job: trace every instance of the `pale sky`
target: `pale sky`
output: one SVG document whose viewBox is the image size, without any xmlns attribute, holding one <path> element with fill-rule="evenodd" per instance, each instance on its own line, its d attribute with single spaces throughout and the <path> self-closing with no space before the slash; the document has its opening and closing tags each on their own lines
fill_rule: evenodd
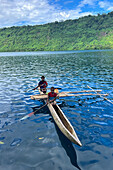
<svg viewBox="0 0 113 170">
<path fill-rule="evenodd" d="M 0 0 L 0 28 L 7 27 L 15 26 L 30 25 L 36 25 L 48 23 L 58 21 L 72 19 L 76 19 L 82 16 L 92 15 L 96 15 L 99 13 L 101 14 L 106 13 L 106 14 L 112 11 L 113 11 L 113 1 L 111 0 L 63 0 Z"/>
</svg>

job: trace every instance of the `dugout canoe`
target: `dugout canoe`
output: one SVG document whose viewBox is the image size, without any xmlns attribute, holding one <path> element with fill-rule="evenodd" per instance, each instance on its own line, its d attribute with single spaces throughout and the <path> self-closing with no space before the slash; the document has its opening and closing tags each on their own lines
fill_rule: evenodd
<svg viewBox="0 0 113 170">
<path fill-rule="evenodd" d="M 64 114 L 63 112 L 57 104 L 53 106 L 50 102 L 48 105 L 47 105 L 55 122 L 64 135 L 72 142 L 80 146 L 82 146 L 82 145 L 73 127 L 67 118 Z"/>
<path fill-rule="evenodd" d="M 82 145 L 73 127 L 67 118 L 64 114 L 63 112 L 57 104 L 53 106 L 50 102 L 48 105 L 47 105 L 54 120 L 57 125 L 61 131 L 69 140 L 75 144 L 80 145 L 78 146 L 82 146 Z M 44 95 L 42 93 L 39 89 L 39 93 L 43 95 L 42 96 Z M 45 100 L 44 100 L 45 102 L 47 101 Z"/>
</svg>

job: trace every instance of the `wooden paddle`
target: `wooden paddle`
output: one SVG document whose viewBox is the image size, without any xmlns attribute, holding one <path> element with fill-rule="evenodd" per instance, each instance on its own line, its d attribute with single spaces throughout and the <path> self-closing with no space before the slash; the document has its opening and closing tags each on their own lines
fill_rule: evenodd
<svg viewBox="0 0 113 170">
<path fill-rule="evenodd" d="M 107 98 L 102 96 L 103 95 L 97 92 L 97 91 L 93 89 L 89 86 L 87 85 L 88 88 L 92 89 L 92 91 L 96 92 L 99 96 L 103 98 L 112 104 L 113 104 L 113 102 L 108 99 Z"/>
<path fill-rule="evenodd" d="M 38 111 L 47 105 L 47 103 L 35 111 L 30 113 L 22 118 L 21 117 L 20 121 L 23 120 L 24 120 L 30 117 Z"/>
</svg>

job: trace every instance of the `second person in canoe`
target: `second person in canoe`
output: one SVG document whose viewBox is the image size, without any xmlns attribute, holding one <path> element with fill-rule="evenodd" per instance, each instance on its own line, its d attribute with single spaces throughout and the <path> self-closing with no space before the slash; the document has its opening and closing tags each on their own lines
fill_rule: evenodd
<svg viewBox="0 0 113 170">
<path fill-rule="evenodd" d="M 44 93 L 46 93 L 47 89 L 46 91 L 46 86 L 47 88 L 48 84 L 45 80 L 45 77 L 43 76 L 42 75 L 41 80 L 38 84 L 39 85 L 32 90 L 34 90 L 38 88 L 39 86 L 40 88 L 40 90 Z"/>
<path fill-rule="evenodd" d="M 51 87 L 51 92 L 48 93 L 47 104 L 50 102 L 51 104 L 55 105 L 56 104 L 56 100 L 55 102 L 57 96 L 57 92 L 56 94 L 55 91 L 54 87 Z"/>
</svg>

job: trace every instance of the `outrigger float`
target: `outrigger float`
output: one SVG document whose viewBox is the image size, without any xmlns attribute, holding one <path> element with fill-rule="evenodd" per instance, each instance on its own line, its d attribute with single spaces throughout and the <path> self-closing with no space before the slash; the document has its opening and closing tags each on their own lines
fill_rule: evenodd
<svg viewBox="0 0 113 170">
<path fill-rule="evenodd" d="M 47 104 L 48 107 L 55 122 L 63 134 L 72 142 L 80 146 L 82 146 L 82 145 L 73 127 L 67 118 L 64 114 L 63 112 L 57 104 L 53 106 L 50 102 L 49 104 Z M 93 91 L 91 90 L 83 90 L 85 91 L 67 92 L 62 92 L 58 94 L 59 97 L 74 96 L 79 96 L 88 95 L 86 96 L 95 95 L 100 95 L 99 92 L 103 91 L 101 90 L 95 90 L 96 94 L 94 93 L 88 93 Z M 34 100 L 38 100 L 43 99 L 46 103 L 46 100 L 48 95 L 46 94 L 42 94 L 44 93 L 40 91 L 40 88 L 39 91 L 40 94 L 36 95 L 32 95 L 31 98 L 32 99 Z M 101 94 L 101 96 L 107 96 L 107 94 Z"/>
</svg>

